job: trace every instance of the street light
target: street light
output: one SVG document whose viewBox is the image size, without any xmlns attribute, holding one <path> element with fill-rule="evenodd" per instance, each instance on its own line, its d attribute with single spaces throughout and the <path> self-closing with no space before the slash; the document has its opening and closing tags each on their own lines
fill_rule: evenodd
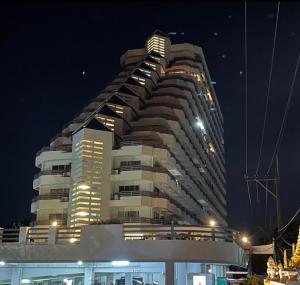
<svg viewBox="0 0 300 285">
<path fill-rule="evenodd" d="M 248 254 L 248 275 L 251 275 L 252 273 L 252 251 L 250 239 L 247 235 L 242 235 L 240 239 L 241 241 L 244 245 L 244 249 L 246 254 Z"/>
<path fill-rule="evenodd" d="M 245 236 L 242 236 L 241 240 L 244 244 L 248 244 L 250 242 L 248 237 L 244 235 Z"/>
</svg>

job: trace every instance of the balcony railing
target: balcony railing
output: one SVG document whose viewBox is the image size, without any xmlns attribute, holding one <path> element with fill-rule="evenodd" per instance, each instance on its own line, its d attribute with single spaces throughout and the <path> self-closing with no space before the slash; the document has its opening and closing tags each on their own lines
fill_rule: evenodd
<svg viewBox="0 0 300 285">
<path fill-rule="evenodd" d="M 121 196 L 122 197 L 140 196 L 144 196 L 156 198 L 164 198 L 169 199 L 169 195 L 168 195 L 164 193 L 147 191 L 123 191 L 121 192 L 117 192 L 113 193 L 112 198 L 114 200 L 119 200 Z"/>
<path fill-rule="evenodd" d="M 9 243 L 18 242 L 19 240 L 19 232 L 20 232 L 19 228 L 15 228 L 1 229 L 0 227 L 0 243 L 2 240 L 2 243 Z"/>
<path fill-rule="evenodd" d="M 113 169 L 112 174 L 119 174 L 123 171 L 135 171 L 142 170 L 154 172 L 159 172 L 163 173 L 170 174 L 168 170 L 166 168 L 162 167 L 155 166 L 139 165 L 132 165 L 128 166 L 120 166 L 119 168 Z"/>
<path fill-rule="evenodd" d="M 72 146 L 70 145 L 63 145 L 65 146 L 49 147 L 50 146 L 44 147 L 37 152 L 36 155 L 37 156 L 41 154 L 42 152 L 51 151 L 58 151 L 71 152 L 72 150 Z"/>
<path fill-rule="evenodd" d="M 36 244 L 43 244 L 47 243 L 48 239 L 48 235 L 49 229 L 46 227 L 33 227 L 28 229 L 26 239 L 26 243 L 29 244 L 33 243 Z"/>
<path fill-rule="evenodd" d="M 120 144 L 121 148 L 123 146 L 135 146 L 139 145 L 144 146 L 142 145 L 149 146 L 160 148 L 166 148 L 166 147 L 163 143 L 159 143 L 155 141 L 149 141 L 143 140 L 145 141 L 122 141 Z"/>
<path fill-rule="evenodd" d="M 34 179 L 36 179 L 43 175 L 60 175 L 66 177 L 70 177 L 70 171 L 62 170 L 44 170 L 34 175 Z"/>
<path fill-rule="evenodd" d="M 170 239 L 179 240 L 211 241 L 215 241 L 232 242 L 238 240 L 238 233 L 234 231 L 220 227 L 202 227 L 191 225 L 130 225 L 123 225 L 123 235 L 125 239 L 129 239 L 152 240 L 166 240 Z"/>
<path fill-rule="evenodd" d="M 169 224 L 164 224 L 160 222 L 161 220 L 140 217 L 126 218 L 128 217 L 122 219 L 124 224 L 120 225 L 123 229 L 122 236 L 124 240 L 183 240 L 202 241 L 227 242 L 240 244 L 239 241 L 239 233 L 230 229 L 219 227 L 215 227 L 192 225 L 176 225 L 170 224 L 170 221 L 165 220 Z M 63 226 L 54 227 L 44 226 L 38 226 L 36 227 L 22 227 L 19 229 L 0 229 L 0 243 L 8 243 L 17 242 L 25 244 L 72 244 L 80 243 L 82 228 L 71 228 Z M 99 231 L 102 231 L 101 227 L 105 226 L 107 231 L 107 225 L 97 225 Z"/>
<path fill-rule="evenodd" d="M 41 200 L 54 200 L 56 199 L 61 201 L 62 202 L 68 202 L 69 200 L 69 196 L 57 195 L 53 195 L 49 194 L 51 195 L 41 195 L 37 196 L 32 199 L 32 202 L 35 202 Z"/>
<path fill-rule="evenodd" d="M 75 227 L 71 228 L 57 228 L 56 237 L 56 239 L 57 243 L 78 243 L 80 242 L 81 228 Z"/>
</svg>

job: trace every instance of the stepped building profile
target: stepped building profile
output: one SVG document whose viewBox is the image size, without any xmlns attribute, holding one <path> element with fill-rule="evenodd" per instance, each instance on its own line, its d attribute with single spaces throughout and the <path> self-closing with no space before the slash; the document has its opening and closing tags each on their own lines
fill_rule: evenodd
<svg viewBox="0 0 300 285">
<path fill-rule="evenodd" d="M 35 226 L 56 224 L 74 227 L 97 223 L 106 220 L 119 220 L 126 223 L 143 223 L 160 224 L 164 223 L 207 224 L 209 219 L 215 219 L 220 226 L 227 226 L 226 214 L 223 124 L 223 118 L 201 48 L 191 44 L 172 44 L 168 36 L 157 30 L 146 40 L 145 47 L 140 49 L 128 50 L 120 59 L 122 70 L 115 79 L 51 140 L 50 147 L 44 147 L 36 155 L 36 165 L 41 171 L 34 177 L 33 186 L 38 195 L 33 199 L 31 210 L 36 217 Z"/>
<path fill-rule="evenodd" d="M 121 71 L 116 78 L 52 139 L 50 145 L 43 148 L 36 155 L 36 165 L 41 171 L 34 177 L 33 188 L 37 191 L 30 208 L 35 218 L 31 226 L 14 229 L 0 228 L 0 285 L 184 285 L 225 285 L 229 264 L 245 268 L 247 261 L 239 232 L 227 228 L 224 156 L 223 119 L 201 48 L 188 43 L 172 45 L 169 37 L 157 30 L 146 41 L 145 48 L 130 50 L 121 56 Z"/>
</svg>

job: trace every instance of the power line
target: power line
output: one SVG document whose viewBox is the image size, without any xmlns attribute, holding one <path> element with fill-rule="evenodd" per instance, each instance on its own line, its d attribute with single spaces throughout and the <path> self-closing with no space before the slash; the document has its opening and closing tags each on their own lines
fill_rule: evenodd
<svg viewBox="0 0 300 285">
<path fill-rule="evenodd" d="M 279 232 L 287 228 L 289 225 L 296 217 L 299 213 L 300 211 L 300 206 L 294 215 L 290 220 L 285 226 L 278 230 Z"/>
<path fill-rule="evenodd" d="M 247 53 L 247 2 L 245 2 L 244 7 L 244 21 L 245 33 L 244 31 L 245 37 L 245 82 L 245 168 L 246 176 L 248 173 L 248 124 L 247 120 L 248 114 L 247 98 L 248 96 L 248 72 Z"/>
<path fill-rule="evenodd" d="M 267 90 L 266 104 L 264 118 L 262 131 L 261 144 L 260 142 L 259 156 L 256 169 L 256 175 L 258 175 L 261 160 L 261 156 L 263 147 L 265 131 L 267 116 L 268 112 L 269 100 L 271 85 L 273 68 L 274 58 L 276 44 L 277 32 L 278 22 L 280 7 L 280 2 L 278 2 L 277 9 L 276 21 L 275 26 L 274 36 L 273 41 L 273 45 L 272 52 L 270 69 L 268 85 Z"/>
<path fill-rule="evenodd" d="M 276 142 L 274 151 L 267 171 L 267 175 L 268 175 L 271 169 L 275 156 L 279 151 L 279 150 L 283 136 L 284 131 L 286 124 L 286 122 L 290 105 L 291 99 L 293 94 L 296 77 L 297 75 L 300 58 L 300 51 L 299 53 L 295 69 L 292 81 L 289 92 L 288 100 L 287 101 L 283 118 L 277 140 Z"/>
</svg>

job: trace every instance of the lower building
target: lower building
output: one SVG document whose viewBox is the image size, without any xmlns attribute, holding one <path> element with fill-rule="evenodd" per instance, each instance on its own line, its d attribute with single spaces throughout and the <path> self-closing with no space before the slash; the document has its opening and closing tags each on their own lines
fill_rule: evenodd
<svg viewBox="0 0 300 285">
<path fill-rule="evenodd" d="M 237 233 L 221 228 L 174 225 L 137 225 L 112 224 L 108 225 L 92 225 L 79 228 L 70 228 L 50 227 L 49 229 L 33 227 L 21 227 L 13 239 L 13 232 L 9 233 L 2 230 L 0 249 L 0 284 L 7 284 L 16 285 L 23 284 L 46 285 L 60 284 L 89 285 L 93 284 L 112 285 L 147 285 L 209 285 L 222 284 L 229 265 L 244 266 L 247 262 L 243 249 L 239 246 Z"/>
</svg>

